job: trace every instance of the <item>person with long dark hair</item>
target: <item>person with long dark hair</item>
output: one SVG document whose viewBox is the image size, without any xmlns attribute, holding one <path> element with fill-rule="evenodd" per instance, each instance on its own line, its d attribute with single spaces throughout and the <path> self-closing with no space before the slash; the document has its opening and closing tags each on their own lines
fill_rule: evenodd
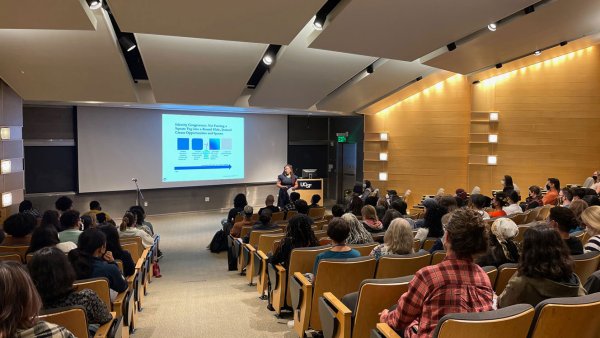
<svg viewBox="0 0 600 338">
<path fill-rule="evenodd" d="M 110 225 L 104 225 L 98 228 L 106 237 L 106 249 L 112 253 L 114 259 L 122 260 L 123 266 L 123 272 L 125 277 L 132 276 L 135 272 L 135 263 L 132 258 L 131 254 L 126 250 L 121 247 L 120 239 L 118 230 L 114 226 L 109 224 Z"/>
<path fill-rule="evenodd" d="M 569 249 L 571 255 L 576 255 L 583 254 L 583 245 L 581 241 L 575 237 L 570 237 L 570 232 L 578 227 L 579 223 L 577 220 L 573 211 L 568 208 L 562 207 L 553 207 L 550 211 L 548 218 L 548 225 L 557 231 Z"/>
<path fill-rule="evenodd" d="M 76 274 L 64 253 L 56 248 L 49 247 L 38 250 L 27 264 L 31 276 L 43 302 L 44 309 L 51 309 L 78 305 L 84 307 L 90 331 L 95 332 L 99 326 L 108 322 L 112 319 L 110 311 L 105 304 L 93 290 L 87 289 L 80 291 L 75 291 L 74 284 L 76 278 Z"/>
<path fill-rule="evenodd" d="M 556 230 L 546 225 L 541 225 L 528 228 L 525 232 L 521 256 L 517 272 L 509 281 L 505 289 L 498 299 L 498 307 L 505 307 L 516 304 L 525 303 L 535 306 L 545 299 L 559 297 L 573 297 L 585 295 L 585 291 L 578 277 L 573 271 L 573 261 L 570 256 L 568 248 Z"/>
<path fill-rule="evenodd" d="M 282 240 L 280 245 L 276 248 L 272 256 L 269 261 L 273 264 L 280 264 L 287 269 L 292 250 L 296 248 L 318 246 L 318 242 L 312 229 L 313 220 L 306 215 L 298 214 L 290 219 L 286 229 L 285 236 Z"/>
<path fill-rule="evenodd" d="M 424 220 L 421 227 L 417 231 L 415 238 L 423 243 L 426 238 L 429 237 L 441 238 L 443 236 L 444 232 L 441 220 L 442 218 L 448 211 L 445 207 L 441 206 L 435 199 L 427 199 L 423 202 L 424 208 L 425 206 Z"/>
<path fill-rule="evenodd" d="M 78 248 L 70 251 L 68 255 L 70 261 L 76 273 L 78 279 L 86 279 L 91 278 L 104 277 L 108 279 L 110 289 L 114 292 L 111 292 L 111 298 L 116 297 L 115 295 L 128 289 L 128 283 L 124 278 L 115 262 L 111 252 L 106 249 L 106 237 L 103 232 L 97 229 L 88 229 L 79 236 L 78 243 Z"/>
<path fill-rule="evenodd" d="M 277 184 L 276 184 L 279 189 L 277 207 L 281 208 L 285 206 L 290 203 L 289 190 L 294 190 L 298 188 L 297 176 L 293 173 L 293 166 L 290 164 L 286 164 L 282 173 L 277 178 Z"/>
<path fill-rule="evenodd" d="M 48 247 L 55 247 L 62 251 L 63 253 L 67 253 L 72 250 L 77 248 L 76 244 L 72 242 L 60 242 L 58 235 L 58 233 L 52 225 L 38 227 L 33 231 L 29 247 L 27 251 L 27 254 L 35 252 L 43 248 Z"/>
<path fill-rule="evenodd" d="M 11 237 L 7 236 L 2 244 L 10 246 L 17 245 L 28 245 L 30 241 L 31 234 L 34 229 L 36 225 L 36 219 L 31 214 L 23 213 L 18 213 L 10 216 L 4 221 L 3 225 L 3 229 L 7 235 L 10 235 Z"/>
<path fill-rule="evenodd" d="M 222 221 L 223 223 L 225 233 L 229 233 L 235 222 L 235 219 L 237 215 L 242 213 L 245 206 L 248 205 L 246 195 L 242 193 L 238 193 L 234 198 L 233 203 L 233 208 L 229 210 L 228 215 L 226 219 Z"/>
<path fill-rule="evenodd" d="M 53 226 L 57 231 L 57 232 L 61 230 L 62 228 L 60 224 L 60 219 L 58 211 L 54 210 L 48 210 L 44 212 L 42 216 L 42 220 L 40 226 Z"/>
<path fill-rule="evenodd" d="M 150 235 L 150 236 L 154 236 L 154 232 L 153 227 L 151 223 L 145 220 L 146 216 L 145 210 L 140 206 L 131 206 L 128 210 L 136 216 L 136 228 L 137 228 L 144 231 Z"/>
<path fill-rule="evenodd" d="M 503 185 L 503 192 L 508 195 L 508 193 L 512 190 L 517 191 L 515 192 L 520 193 L 520 190 L 516 184 L 514 184 L 512 176 L 508 175 L 504 175 L 504 177 L 501 181 L 501 182 Z"/>
<path fill-rule="evenodd" d="M 492 200 L 492 208 L 495 210 L 488 212 L 488 213 L 491 218 L 501 217 L 502 216 L 506 216 L 506 212 L 502 209 L 506 206 L 508 206 L 508 204 L 506 196 L 503 192 L 497 192 L 493 199 Z"/>
<path fill-rule="evenodd" d="M 351 213 L 358 217 L 362 217 L 362 216 L 361 212 L 364 205 L 364 204 L 362 200 L 359 196 L 353 196 L 348 207 L 346 211 L 347 212 Z"/>
</svg>

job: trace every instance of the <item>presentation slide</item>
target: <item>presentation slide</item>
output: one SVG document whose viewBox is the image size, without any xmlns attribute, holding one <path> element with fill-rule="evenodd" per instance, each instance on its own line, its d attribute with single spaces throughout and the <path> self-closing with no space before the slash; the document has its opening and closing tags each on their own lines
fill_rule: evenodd
<svg viewBox="0 0 600 338">
<path fill-rule="evenodd" d="M 162 114 L 162 121 L 162 182 L 169 182 L 236 179 L 244 179 L 244 119 L 236 117 L 200 116 Z"/>
</svg>

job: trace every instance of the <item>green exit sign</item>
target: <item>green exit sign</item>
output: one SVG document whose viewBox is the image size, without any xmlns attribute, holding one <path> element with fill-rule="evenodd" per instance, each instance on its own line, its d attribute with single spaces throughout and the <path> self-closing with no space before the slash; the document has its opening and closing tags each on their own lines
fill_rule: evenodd
<svg viewBox="0 0 600 338">
<path fill-rule="evenodd" d="M 347 137 L 345 136 L 337 136 L 337 142 L 340 143 L 346 143 L 347 141 Z"/>
</svg>

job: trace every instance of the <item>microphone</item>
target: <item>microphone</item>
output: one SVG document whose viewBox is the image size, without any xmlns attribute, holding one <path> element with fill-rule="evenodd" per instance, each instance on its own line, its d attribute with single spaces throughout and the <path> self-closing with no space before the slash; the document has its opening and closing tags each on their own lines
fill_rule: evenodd
<svg viewBox="0 0 600 338">
<path fill-rule="evenodd" d="M 131 181 L 136 182 L 139 180 L 136 178 L 132 178 Z"/>
</svg>

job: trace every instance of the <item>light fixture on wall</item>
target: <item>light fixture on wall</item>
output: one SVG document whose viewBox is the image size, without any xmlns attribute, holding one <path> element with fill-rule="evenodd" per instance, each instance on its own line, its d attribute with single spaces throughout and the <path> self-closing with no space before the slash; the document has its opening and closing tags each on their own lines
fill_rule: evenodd
<svg viewBox="0 0 600 338">
<path fill-rule="evenodd" d="M 488 137 L 488 142 L 491 143 L 498 143 L 498 135 L 496 134 L 489 134 Z"/>
<path fill-rule="evenodd" d="M 381 161 L 387 161 L 388 159 L 388 153 L 382 152 L 379 155 L 380 162 Z"/>
<path fill-rule="evenodd" d="M 488 30 L 489 30 L 493 32 L 496 31 L 497 27 L 496 23 L 491 23 L 487 25 Z"/>
<path fill-rule="evenodd" d="M 5 140 L 10 140 L 11 138 L 11 132 L 9 127 L 4 127 L 0 128 L 0 139 Z"/>
<path fill-rule="evenodd" d="M 129 38 L 125 36 L 121 36 L 119 39 L 119 42 L 124 49 L 128 52 L 132 51 L 133 50 L 137 47 Z"/>
<path fill-rule="evenodd" d="M 488 155 L 487 158 L 487 164 L 490 165 L 497 165 L 497 156 L 493 155 Z"/>
<path fill-rule="evenodd" d="M 6 192 L 2 193 L 2 207 L 7 207 L 12 205 L 12 192 Z"/>
<path fill-rule="evenodd" d="M 11 160 L 1 160 L 0 163 L 0 173 L 3 174 L 7 174 L 11 173 L 11 169 L 12 165 Z"/>
<path fill-rule="evenodd" d="M 379 181 L 387 181 L 388 179 L 388 173 L 386 172 L 379 172 Z"/>
<path fill-rule="evenodd" d="M 541 50 L 536 50 L 534 53 L 534 55 L 538 56 L 541 55 L 542 51 L 541 53 Z"/>
<path fill-rule="evenodd" d="M 86 0 L 90 9 L 94 10 L 99 9 L 102 5 L 102 0 Z"/>
<path fill-rule="evenodd" d="M 380 140 L 383 141 L 388 141 L 388 133 L 386 132 L 382 133 L 380 133 Z"/>
<path fill-rule="evenodd" d="M 497 112 L 491 112 L 489 116 L 489 121 L 498 121 L 499 119 L 499 113 Z"/>
</svg>

